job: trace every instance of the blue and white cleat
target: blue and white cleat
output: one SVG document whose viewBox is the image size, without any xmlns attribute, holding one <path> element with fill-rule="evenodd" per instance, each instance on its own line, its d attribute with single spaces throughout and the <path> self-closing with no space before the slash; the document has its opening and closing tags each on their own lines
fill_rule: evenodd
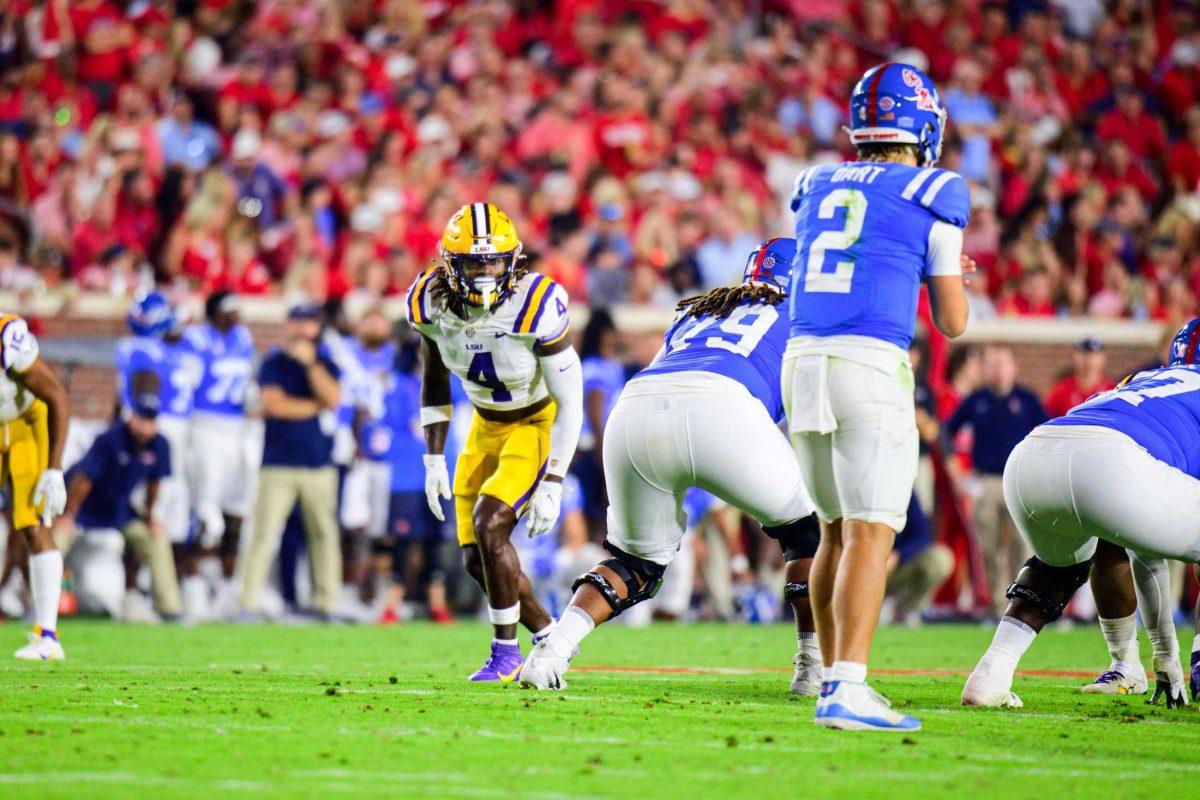
<svg viewBox="0 0 1200 800">
<path fill-rule="evenodd" d="M 1140 676 L 1134 674 L 1128 675 L 1118 670 L 1110 669 L 1100 674 L 1092 683 L 1085 685 L 1080 689 L 1081 693 L 1092 694 L 1125 695 L 1137 695 L 1146 694 L 1148 690 L 1148 684 L 1144 673 Z"/>
<path fill-rule="evenodd" d="M 494 682 L 507 683 L 514 682 L 519 676 L 523 662 L 523 658 L 518 645 L 507 645 L 492 641 L 490 654 L 484 665 L 470 676 L 468 680 L 472 682 Z"/>
<path fill-rule="evenodd" d="M 45 631 L 39 626 L 35 626 L 32 632 L 28 634 L 28 642 L 14 653 L 14 657 L 21 660 L 65 660 L 65 652 L 54 631 Z"/>
<path fill-rule="evenodd" d="M 921 729 L 921 722 L 916 718 L 893 711 L 889 700 L 868 685 L 841 681 L 828 681 L 822 684 L 820 696 L 817 702 L 814 721 L 817 725 L 842 730 L 913 732 Z"/>
</svg>

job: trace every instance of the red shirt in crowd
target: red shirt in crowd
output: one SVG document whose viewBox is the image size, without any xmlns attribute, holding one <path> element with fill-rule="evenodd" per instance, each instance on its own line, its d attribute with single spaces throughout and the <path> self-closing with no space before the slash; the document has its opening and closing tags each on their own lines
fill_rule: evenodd
<svg viewBox="0 0 1200 800">
<path fill-rule="evenodd" d="M 69 13 L 74 33 L 81 45 L 77 74 L 82 81 L 92 81 L 114 83 L 120 80 L 125 62 L 125 47 L 113 47 L 102 52 L 93 52 L 89 47 L 86 40 L 91 35 L 117 31 L 125 22 L 116 4 L 103 0 L 99 2 L 72 3 Z"/>
<path fill-rule="evenodd" d="M 1046 397 L 1044 405 L 1047 412 L 1051 417 L 1057 417 L 1065 415 L 1070 409 L 1083 402 L 1089 397 L 1096 393 L 1109 390 L 1115 387 L 1115 383 L 1107 379 L 1102 379 L 1098 384 L 1087 388 L 1081 387 L 1075 374 L 1072 373 L 1055 384 Z"/>
</svg>

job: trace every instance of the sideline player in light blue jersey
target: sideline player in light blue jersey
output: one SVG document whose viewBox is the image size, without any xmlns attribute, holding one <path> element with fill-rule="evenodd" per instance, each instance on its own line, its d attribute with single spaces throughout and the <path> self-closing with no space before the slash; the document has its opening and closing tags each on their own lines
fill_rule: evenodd
<svg viewBox="0 0 1200 800">
<path fill-rule="evenodd" d="M 133 395 L 150 392 L 158 395 L 160 411 L 157 418 L 157 429 L 167 440 L 170 449 L 171 475 L 160 481 L 156 500 L 158 515 L 172 543 L 181 544 L 187 540 L 190 526 L 190 502 L 185 470 L 194 380 L 184 361 L 176 310 L 166 296 L 157 291 L 138 296 L 131 305 L 126 318 L 132 335 L 121 339 L 116 346 L 115 359 L 119 411 L 122 416 L 128 415 Z"/>
<path fill-rule="evenodd" d="M 1200 319 L 1193 319 L 1175 335 L 1166 367 L 1140 373 L 1032 431 L 1010 454 L 1003 476 L 1005 501 L 1020 533 L 1036 554 L 1021 569 L 1007 594 L 1010 600 L 993 641 L 968 680 L 961 695 L 963 704 L 1020 707 L 1021 701 L 1010 691 L 1018 662 L 1044 624 L 1058 618 L 1077 589 L 1086 581 L 1100 540 L 1127 549 L 1134 556 L 1138 601 L 1151 642 L 1157 685 L 1152 703 L 1165 696 L 1168 707 L 1187 704 L 1177 640 L 1171 618 L 1170 584 L 1162 557 L 1200 563 Z M 1138 562 L 1152 579 L 1138 578 Z"/>
<path fill-rule="evenodd" d="M 814 555 L 818 526 L 795 459 L 777 423 L 781 420 L 780 367 L 789 322 L 780 311 L 796 246 L 793 239 L 769 239 L 750 255 L 741 284 L 684 300 L 662 348 L 652 363 L 625 386 L 604 430 L 603 462 L 610 503 L 605 548 L 612 556 L 575 580 L 571 602 L 550 634 L 535 646 L 521 673 L 521 683 L 543 689 L 565 689 L 563 677 L 580 642 L 598 624 L 655 595 L 686 531 L 683 507 L 687 488 L 700 487 L 757 519 L 768 534 L 781 542 L 790 561 Z M 814 653 L 811 666 L 815 668 L 820 657 Z M 787 581 L 801 581 L 790 572 Z"/>
<path fill-rule="evenodd" d="M 850 103 L 850 137 L 858 152 L 858 161 L 809 167 L 798 176 L 793 201 L 798 245 L 789 298 L 791 329 L 783 366 L 783 392 L 792 442 L 821 519 L 822 538 L 812 575 L 812 601 L 827 677 L 816 710 L 816 722 L 827 727 L 869 730 L 916 730 L 919 720 L 891 711 L 887 700 L 866 685 L 867 661 L 886 581 L 886 567 L 895 532 L 903 528 L 917 470 L 918 440 L 914 412 L 914 380 L 906 351 L 913 335 L 920 285 L 928 285 L 936 328 L 952 338 L 965 330 L 968 307 L 963 287 L 962 240 L 970 206 L 966 182 L 952 171 L 937 169 L 947 117 L 931 79 L 910 65 L 887 63 L 869 69 L 854 88 Z"/>
<path fill-rule="evenodd" d="M 253 373 L 254 345 L 251 333 L 239 320 L 240 303 L 236 294 L 219 290 L 208 297 L 205 304 L 205 322 L 190 326 L 185 332 L 186 360 L 196 379 L 191 436 L 189 474 L 194 506 L 199 519 L 201 544 L 207 549 L 220 545 L 227 576 L 231 578 L 242 521 L 248 509 L 251 477 L 245 442 L 247 432 L 245 404 Z"/>
</svg>

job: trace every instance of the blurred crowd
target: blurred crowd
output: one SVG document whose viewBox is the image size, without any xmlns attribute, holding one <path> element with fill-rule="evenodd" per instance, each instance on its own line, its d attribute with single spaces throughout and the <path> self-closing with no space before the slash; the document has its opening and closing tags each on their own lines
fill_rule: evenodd
<svg viewBox="0 0 1200 800">
<path fill-rule="evenodd" d="M 578 303 L 670 306 L 682 295 L 729 281 L 753 243 L 791 227 L 785 204 L 796 174 L 809 163 L 850 157 L 843 124 L 849 89 L 865 67 L 884 59 L 908 60 L 938 80 L 951 120 L 943 163 L 971 180 L 974 209 L 965 247 L 983 270 L 972 295 L 976 320 L 996 315 L 1122 317 L 1173 321 L 1194 314 L 1200 285 L 1200 8 L 1169 0 L 820 0 L 609 0 L 485 0 L 418 3 L 401 0 L 174 0 L 13 0 L 0 14 L 0 289 L 67 285 L 122 294 L 154 282 L 182 293 L 217 290 L 369 302 L 401 291 L 433 256 L 444 220 L 463 202 L 487 198 L 513 216 L 534 266 L 557 279 Z"/>
</svg>

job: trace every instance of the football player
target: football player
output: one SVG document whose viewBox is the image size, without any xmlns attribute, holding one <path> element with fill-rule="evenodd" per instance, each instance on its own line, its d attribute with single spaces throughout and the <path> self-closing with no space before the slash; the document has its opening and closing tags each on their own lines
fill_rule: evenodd
<svg viewBox="0 0 1200 800">
<path fill-rule="evenodd" d="M 23 318 L 11 313 L 0 318 L 0 485 L 11 489 L 10 526 L 23 539 L 29 551 L 27 575 L 36 613 L 36 624 L 27 644 L 16 651 L 16 658 L 28 660 L 54 660 L 66 658 L 57 634 L 57 619 L 63 571 L 63 557 L 55 547 L 49 528 L 54 517 L 63 513 L 67 501 L 62 465 L 62 455 L 70 420 L 67 393 L 49 365 L 39 355 L 39 344 Z M 17 559 L 16 552 L 6 558 Z"/>
<path fill-rule="evenodd" d="M 1165 696 L 1168 707 L 1186 704 L 1184 679 L 1173 625 L 1164 557 L 1197 563 L 1200 554 L 1200 318 L 1183 325 L 1172 341 L 1167 366 L 1134 375 L 1113 390 L 1098 394 L 1065 415 L 1036 428 L 1011 453 L 1004 472 L 1004 497 L 1020 533 L 1035 552 L 1006 593 L 1010 600 L 993 641 L 968 680 L 962 692 L 963 704 L 1019 706 L 1021 701 L 1010 690 L 1017 662 L 1046 622 L 1057 618 L 1077 588 L 1086 580 L 1102 539 L 1134 553 L 1134 579 L 1152 647 L 1157 686 L 1153 700 Z"/>
<path fill-rule="evenodd" d="M 885 63 L 869 69 L 855 86 L 850 103 L 850 138 L 857 151 L 857 161 L 809 167 L 798 176 L 792 201 L 798 246 L 790 293 L 791 330 L 783 365 L 783 392 L 792 442 L 822 523 L 821 543 L 812 572 L 812 604 L 827 672 L 814 720 L 826 727 L 867 730 L 916 730 L 920 721 L 891 710 L 887 700 L 867 685 L 867 661 L 886 581 L 886 566 L 896 532 L 904 527 L 918 464 L 918 438 L 914 410 L 914 379 L 907 352 L 913 334 L 920 284 L 928 285 L 935 327 L 951 338 L 965 331 L 968 313 L 960 259 L 970 204 L 966 180 L 952 171 L 936 168 L 946 128 L 946 113 L 930 78 L 909 64 Z"/>
<path fill-rule="evenodd" d="M 740 286 L 714 289 L 702 296 L 685 299 L 657 357 L 624 388 L 605 427 L 603 441 L 603 461 L 609 497 L 608 534 L 604 547 L 612 556 L 575 580 L 571 602 L 548 637 L 536 644 L 521 674 L 522 684 L 542 689 L 561 689 L 573 653 L 594 627 L 655 595 L 685 533 L 684 497 L 688 488 L 698 486 L 756 518 L 770 537 L 779 540 L 786 554 L 789 600 L 800 601 L 807 593 L 802 562 L 815 554 L 819 528 L 796 461 L 778 424 L 783 417 L 779 371 L 790 321 L 780 310 L 797 247 L 793 239 L 779 238 L 762 243 L 749 257 Z M 815 694 L 820 659 L 811 630 L 801 636 L 796 663 L 799 680 L 793 683 L 798 692 Z"/>
<path fill-rule="evenodd" d="M 469 435 L 456 463 L 453 491 L 458 537 L 467 570 L 486 591 L 494 634 L 490 656 L 470 681 L 515 681 L 523 662 L 514 627 L 518 620 L 538 638 L 547 634 L 553 621 L 534 596 L 528 579 L 521 571 L 510 537 L 518 518 L 528 511 L 531 536 L 550 531 L 560 514 L 563 480 L 577 445 L 583 418 L 581 362 L 570 342 L 567 297 L 562 288 L 545 276 L 526 272 L 521 255 L 522 245 L 511 219 L 490 203 L 474 203 L 461 207 L 448 222 L 441 240 L 441 263 L 420 275 L 407 295 L 406 310 L 410 324 L 423 336 L 422 424 L 426 442 L 426 494 L 432 512 L 444 521 L 441 499 L 451 495 L 444 450 L 451 409 L 450 372 L 459 376 L 475 409 Z"/>
<path fill-rule="evenodd" d="M 222 290 L 209 295 L 205 304 L 206 321 L 187 328 L 184 334 L 185 361 L 195 387 L 189 451 L 190 459 L 188 473 L 192 499 L 199 521 L 200 545 L 207 549 L 220 548 L 225 580 L 222 590 L 224 604 L 230 604 L 234 591 L 232 580 L 241 527 L 249 499 L 251 476 L 245 448 L 246 430 L 245 403 L 253 372 L 254 346 L 251 331 L 239 322 L 239 301 L 235 294 Z"/>
<path fill-rule="evenodd" d="M 156 517 L 163 524 L 171 543 L 182 544 L 187 540 L 190 526 L 190 504 L 184 469 L 192 404 L 193 378 L 183 362 L 183 348 L 174 308 L 166 296 L 154 290 L 136 297 L 130 307 L 126 319 L 131 335 L 118 341 L 115 356 L 119 413 L 124 417 L 129 415 L 133 396 L 149 393 L 157 394 L 159 401 L 157 430 L 168 441 L 170 449 L 170 476 L 162 479 L 158 485 Z"/>
</svg>

